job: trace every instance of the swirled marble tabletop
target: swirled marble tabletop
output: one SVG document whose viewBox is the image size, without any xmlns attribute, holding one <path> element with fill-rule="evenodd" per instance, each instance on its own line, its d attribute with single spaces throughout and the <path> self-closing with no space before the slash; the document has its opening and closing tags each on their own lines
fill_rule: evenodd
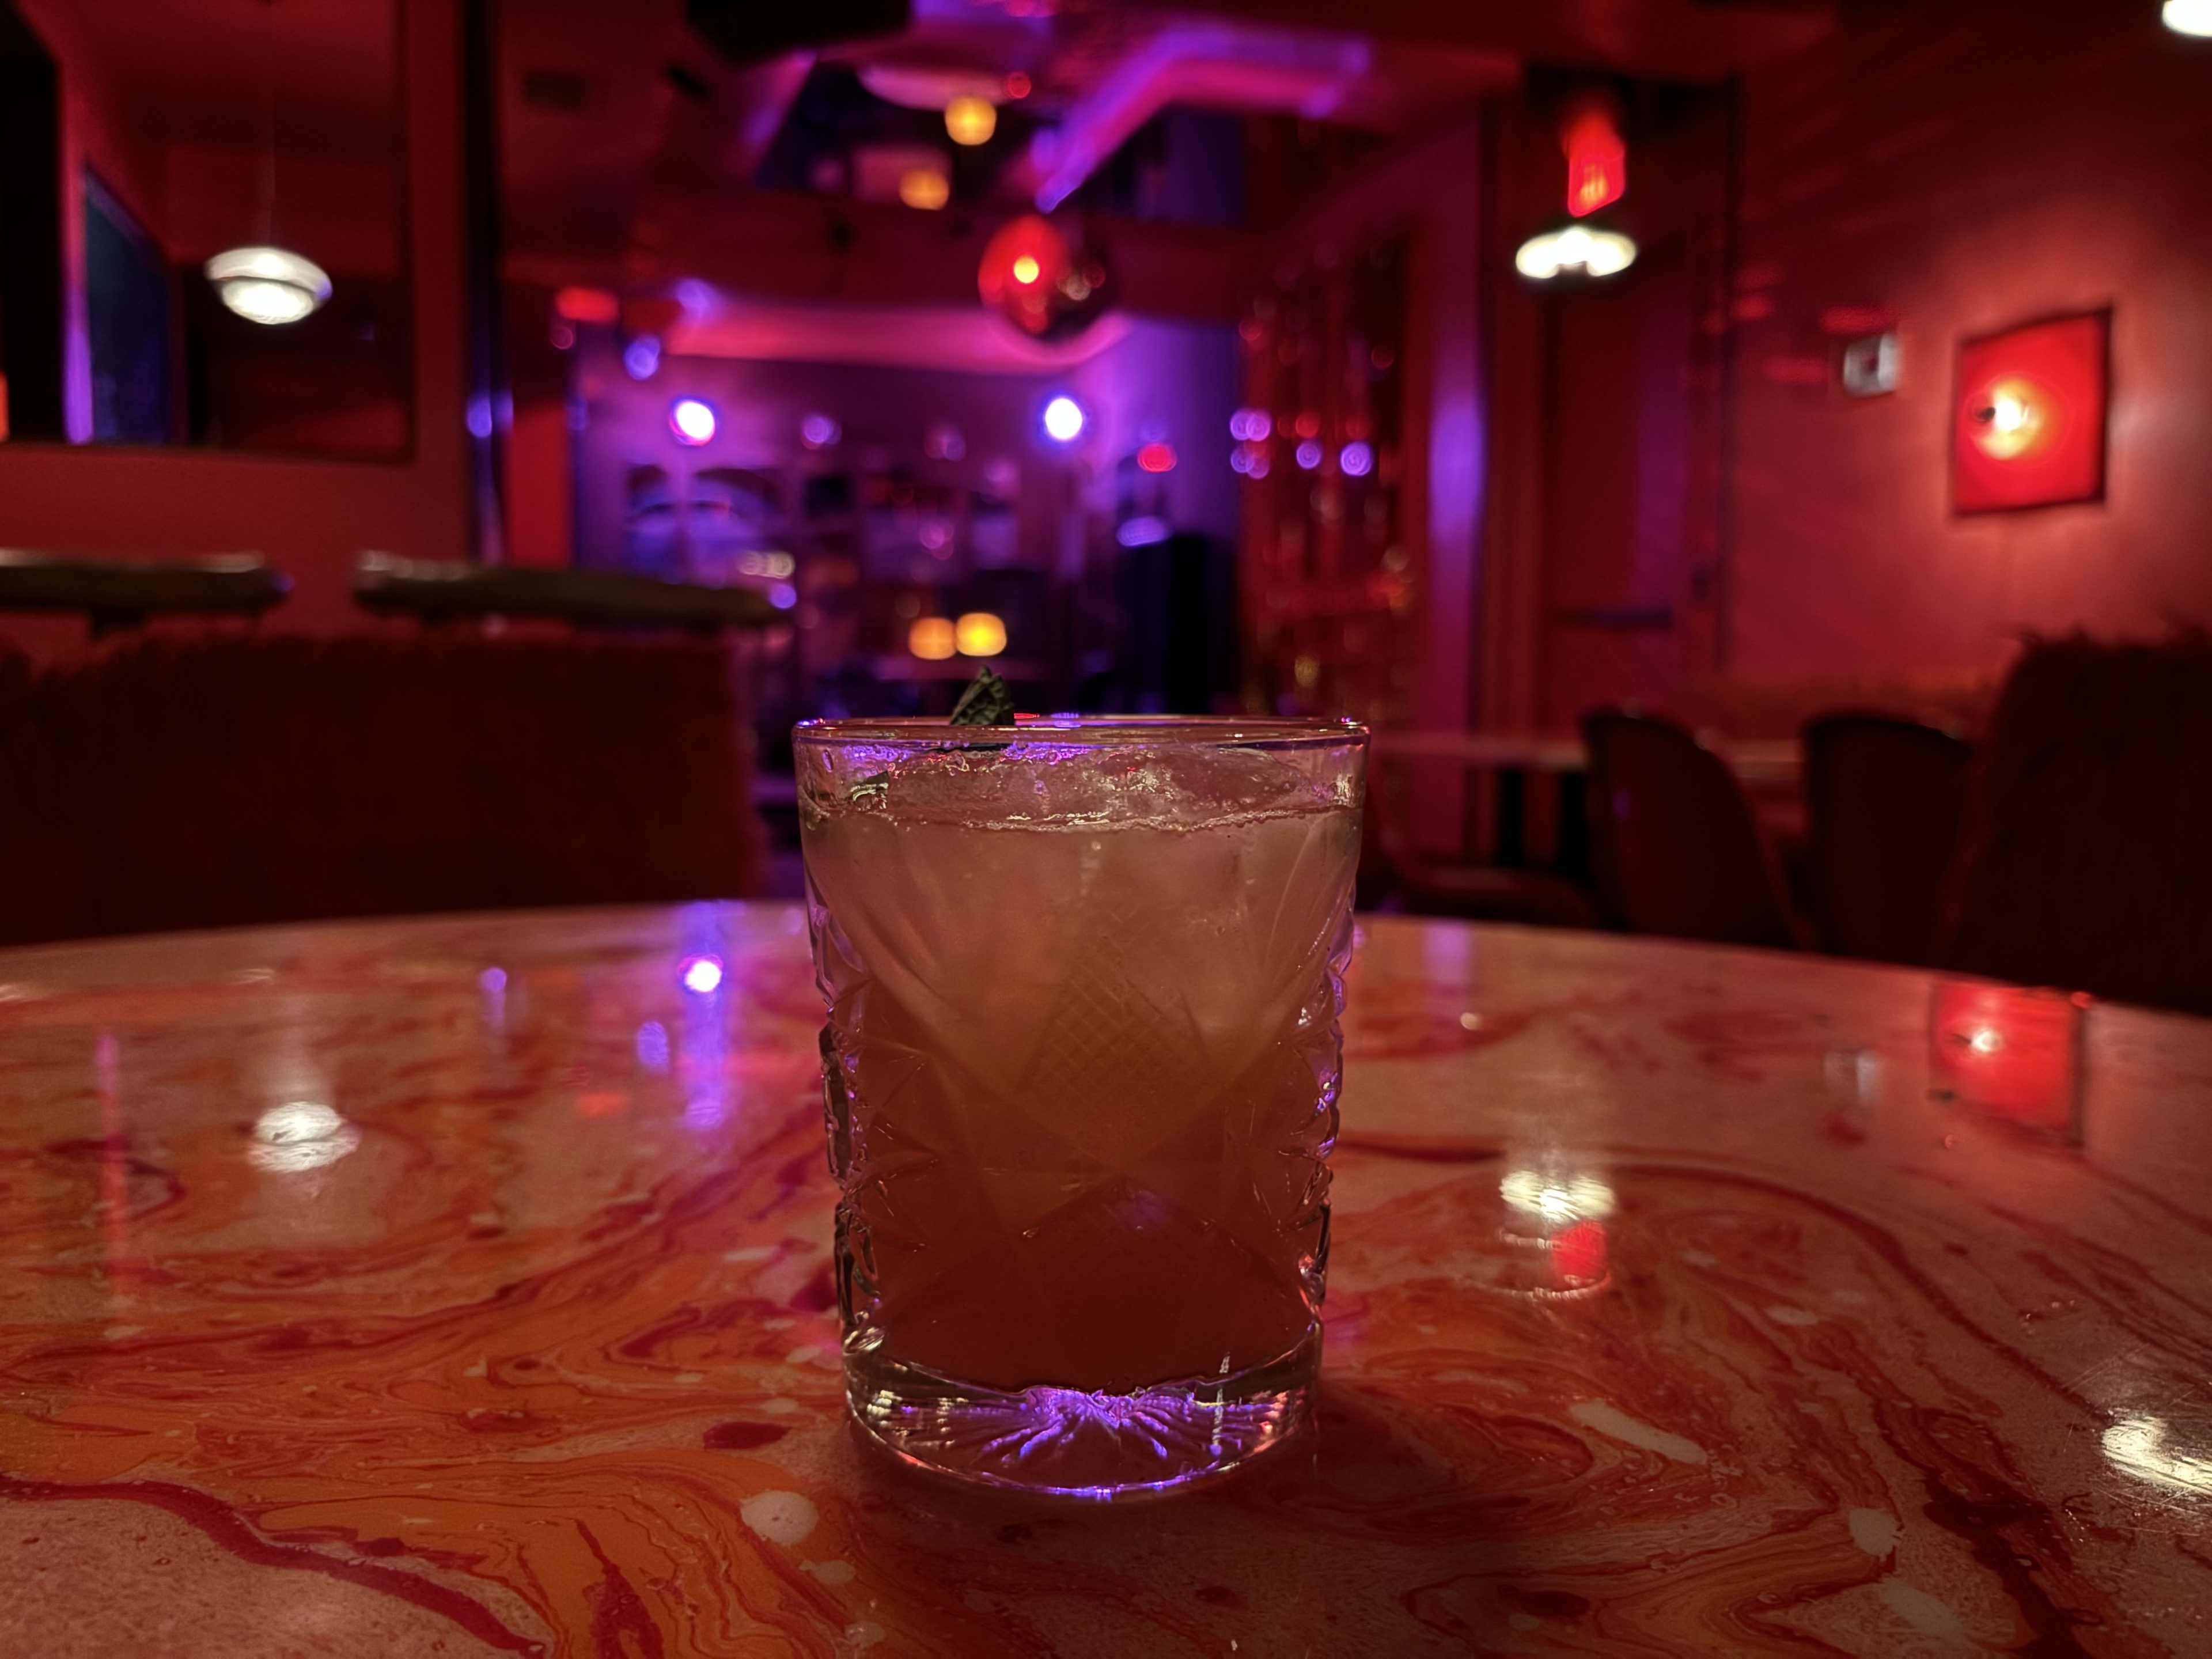
<svg viewBox="0 0 2212 1659">
<path fill-rule="evenodd" d="M 1135 1507 L 1079 1508 L 955 1489 L 882 1464 L 842 1419 L 814 1039 L 819 1015 L 797 909 L 760 904 L 338 925 L 0 952 L 0 1651 L 13 1656 L 485 1655 L 1261 1656 L 1795 1652 L 2195 1654 L 2212 1640 L 2212 1023 L 2100 1006 L 2088 1016 L 2082 1132 L 2057 1137 L 1929 1097 L 1929 981 L 1908 971 L 1620 938 L 1370 919 L 1353 970 L 1323 1399 L 1315 1433 L 1215 1488 Z"/>
</svg>

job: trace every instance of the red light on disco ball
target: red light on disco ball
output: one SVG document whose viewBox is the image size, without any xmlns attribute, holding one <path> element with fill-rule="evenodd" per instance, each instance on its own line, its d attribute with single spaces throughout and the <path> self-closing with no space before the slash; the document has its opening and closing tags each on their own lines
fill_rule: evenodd
<svg viewBox="0 0 2212 1659">
<path fill-rule="evenodd" d="M 1102 313 L 1108 303 L 1109 276 L 1103 258 L 1076 235 L 1036 215 L 1027 215 L 1003 225 L 987 245 L 978 268 L 978 289 L 985 304 L 998 311 L 1026 336 L 1039 339 L 1062 338 L 1082 331 Z"/>
</svg>

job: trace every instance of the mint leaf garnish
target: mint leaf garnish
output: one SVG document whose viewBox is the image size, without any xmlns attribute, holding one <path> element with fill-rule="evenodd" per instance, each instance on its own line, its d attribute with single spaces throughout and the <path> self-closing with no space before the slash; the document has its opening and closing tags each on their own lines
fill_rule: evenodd
<svg viewBox="0 0 2212 1659">
<path fill-rule="evenodd" d="M 1014 702 L 1006 683 L 986 665 L 961 695 L 950 717 L 950 724 L 970 726 L 1004 726 L 1014 724 Z"/>
</svg>

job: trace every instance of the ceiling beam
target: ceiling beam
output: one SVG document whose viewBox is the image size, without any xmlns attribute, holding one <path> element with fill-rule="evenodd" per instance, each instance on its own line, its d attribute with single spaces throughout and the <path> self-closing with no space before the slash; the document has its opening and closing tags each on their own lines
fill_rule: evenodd
<svg viewBox="0 0 2212 1659">
<path fill-rule="evenodd" d="M 1707 83 L 1720 82 L 1750 64 L 1798 50 L 1816 42 L 1836 26 L 1835 0 L 1184 0 L 1189 11 L 1263 21 L 1274 25 L 1330 30 L 1357 29 L 1379 42 L 1508 53 L 1528 62 L 1600 70 L 1644 78 Z"/>
<path fill-rule="evenodd" d="M 619 259 L 511 252 L 505 269 L 510 280 L 558 287 L 579 283 L 635 292 L 690 277 L 731 293 L 864 303 L 978 306 L 977 272 L 984 246 L 1006 216 L 971 211 L 932 212 L 786 191 L 709 192 L 657 189 L 643 198 L 629 250 Z M 1116 305 L 1145 314 L 1221 322 L 1236 320 L 1253 282 L 1269 268 L 1272 240 L 1242 229 L 1097 219 L 1089 223 L 1114 274 Z"/>
</svg>

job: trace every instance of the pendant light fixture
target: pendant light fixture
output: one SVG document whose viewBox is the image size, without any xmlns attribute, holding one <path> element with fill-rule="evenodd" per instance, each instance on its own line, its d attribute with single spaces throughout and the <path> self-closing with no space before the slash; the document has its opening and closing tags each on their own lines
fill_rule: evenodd
<svg viewBox="0 0 2212 1659">
<path fill-rule="evenodd" d="M 1565 276 L 1606 277 L 1627 268 L 1637 257 L 1637 244 L 1625 234 L 1602 227 L 1589 216 L 1620 199 L 1626 189 L 1626 155 L 1617 106 L 1608 95 L 1595 94 L 1578 99 L 1569 106 L 1561 125 L 1560 140 L 1567 159 L 1566 222 L 1528 238 L 1516 252 L 1515 264 L 1521 274 L 1533 281 L 1546 282 Z"/>
<path fill-rule="evenodd" d="M 276 180 L 275 0 L 261 0 L 264 19 L 261 199 L 262 242 L 224 250 L 207 261 L 204 271 L 228 309 L 250 321 L 271 326 L 295 322 L 311 314 L 330 298 L 332 285 L 326 271 L 306 258 L 275 243 L 275 204 Z"/>
<path fill-rule="evenodd" d="M 2162 19 L 2166 27 L 2179 33 L 2197 37 L 2212 37 L 2212 0 L 2165 0 L 2162 10 Z"/>
</svg>

